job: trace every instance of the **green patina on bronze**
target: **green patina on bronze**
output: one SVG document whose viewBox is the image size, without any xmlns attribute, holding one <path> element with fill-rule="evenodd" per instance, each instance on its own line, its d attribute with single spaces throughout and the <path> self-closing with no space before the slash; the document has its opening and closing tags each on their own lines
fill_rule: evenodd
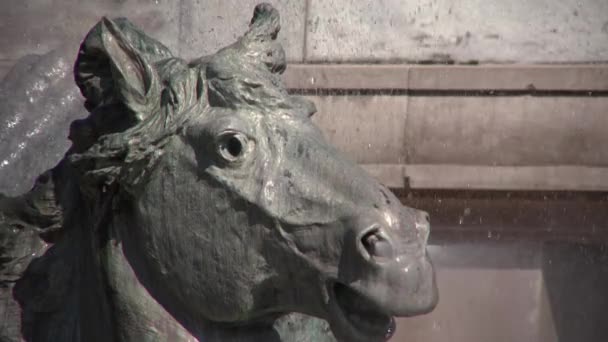
<svg viewBox="0 0 608 342">
<path fill-rule="evenodd" d="M 424 212 L 402 206 L 390 192 L 330 146 L 310 119 L 316 108 L 309 100 L 287 94 L 279 76 L 286 68 L 284 52 L 276 40 L 280 28 L 278 12 L 267 3 L 256 6 L 249 30 L 235 43 L 210 56 L 188 62 L 173 56 L 165 46 L 142 33 L 125 19 L 103 19 L 89 32 L 82 44 L 74 69 L 76 82 L 85 98 L 89 117 L 72 123 L 69 135 L 72 145 L 60 163 L 40 177 L 31 191 L 17 198 L 0 197 L 0 294 L 11 324 L 2 340 L 53 341 L 197 341 L 385 341 L 394 329 L 393 316 L 409 316 L 429 312 L 438 302 L 433 270 L 425 251 L 429 231 L 428 218 Z"/>
</svg>

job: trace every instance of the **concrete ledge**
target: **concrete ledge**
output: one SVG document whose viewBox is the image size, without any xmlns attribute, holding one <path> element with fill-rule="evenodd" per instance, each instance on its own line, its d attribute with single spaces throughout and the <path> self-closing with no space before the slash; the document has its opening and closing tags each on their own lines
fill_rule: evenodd
<svg viewBox="0 0 608 342">
<path fill-rule="evenodd" d="M 424 90 L 479 90 L 547 92 L 554 91 L 590 91 L 594 92 L 603 91 L 608 91 L 608 65 L 604 64 L 594 65 L 508 65 L 458 66 L 418 66 L 410 69 L 408 85 L 409 89 Z"/>
<path fill-rule="evenodd" d="M 403 173 L 412 189 L 459 189 L 490 190 L 567 191 L 608 191 L 608 168 L 576 166 L 523 166 L 511 167 L 443 165 L 404 165 Z"/>
<path fill-rule="evenodd" d="M 393 65 L 355 64 L 291 64 L 283 76 L 288 89 L 332 89 L 351 90 L 356 89 L 430 91 L 517 91 L 536 92 L 551 91 L 582 92 L 608 92 L 608 64 L 522 65 L 484 65 L 474 66 L 452 65 L 417 65 L 397 64 Z"/>
<path fill-rule="evenodd" d="M 608 168 L 596 167 L 572 166 L 472 166 L 436 164 L 432 165 L 362 164 L 363 168 L 382 183 L 391 188 L 402 189 L 486 190 L 535 191 L 590 191 L 597 192 L 608 191 Z"/>
<path fill-rule="evenodd" d="M 355 161 L 362 164 L 425 164 L 519 166 L 550 166 L 571 165 L 595 167 L 608 167 L 608 133 L 608 97 L 568 96 L 430 96 L 351 95 L 347 96 L 309 96 L 319 110 L 312 118 L 323 131 L 329 141 Z"/>
<path fill-rule="evenodd" d="M 386 186 L 390 188 L 397 189 L 402 189 L 407 187 L 407 184 L 405 174 L 405 165 L 393 164 L 364 164 L 360 166 L 362 166 L 370 175 L 374 177 L 379 181 Z"/>
<path fill-rule="evenodd" d="M 411 66 L 407 65 L 381 65 L 359 64 L 341 65 L 290 64 L 287 68 L 283 76 L 287 88 L 292 89 L 401 89 L 407 89 L 409 74 Z"/>
</svg>

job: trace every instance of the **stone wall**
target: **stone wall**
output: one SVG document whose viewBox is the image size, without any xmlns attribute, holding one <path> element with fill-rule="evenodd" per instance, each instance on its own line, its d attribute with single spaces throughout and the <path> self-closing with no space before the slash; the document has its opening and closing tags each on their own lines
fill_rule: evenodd
<svg viewBox="0 0 608 342">
<path fill-rule="evenodd" d="M 362 65 L 414 63 L 475 64 L 571 64 L 608 62 L 608 0 L 332 0 L 270 0 L 282 14 L 281 41 L 291 64 L 355 63 Z M 372 164 L 397 164 L 419 159 L 423 162 L 454 163 L 483 164 L 495 159 L 495 165 L 529 165 L 544 160 L 544 164 L 561 165 L 605 166 L 606 150 L 596 146 L 606 141 L 602 128 L 605 124 L 607 83 L 595 84 L 599 92 L 583 97 L 586 88 L 552 87 L 554 82 L 544 82 L 553 91 L 567 91 L 557 97 L 535 97 L 527 90 L 519 96 L 493 96 L 482 87 L 480 97 L 446 88 L 448 98 L 422 92 L 412 98 L 405 87 L 397 94 L 390 92 L 394 80 L 401 82 L 398 73 L 364 97 L 352 91 L 346 96 L 315 95 L 313 87 L 306 90 L 321 111 L 315 118 L 333 142 L 358 162 Z M 531 341 L 578 341 L 605 341 L 608 334 L 597 319 L 606 316 L 606 297 L 598 284 L 606 284 L 608 273 L 602 265 L 606 251 L 575 245 L 553 245 L 545 248 L 542 242 L 488 243 L 489 239 L 434 245 L 430 251 L 437 264 L 441 299 L 436 311 L 426 316 L 401 320 L 395 341 Z M 31 54 L 55 56 L 53 60 L 68 65 L 85 33 L 102 16 L 126 16 L 145 31 L 167 45 L 178 55 L 189 59 L 212 53 L 233 41 L 246 30 L 256 0 L 5 0 L 0 3 L 0 78 L 7 74 L 18 59 Z M 39 122 L 52 132 L 53 138 L 30 145 L 28 166 L 50 167 L 67 145 L 65 137 L 68 121 L 57 102 L 70 92 L 64 105 L 76 111 L 81 108 L 76 89 L 49 98 L 48 106 L 54 108 Z M 525 230 L 530 222 L 496 214 L 495 222 Z M 488 147 L 487 138 L 502 146 L 520 147 L 514 154 L 498 154 Z M 510 79 L 494 71 L 481 75 L 479 81 Z M 430 90 L 446 86 L 445 68 Z M 570 212 L 571 221 L 581 222 L 585 212 Z M 0 106 L 0 122 L 14 113 Z M 433 146 L 439 133 L 445 138 L 442 146 Z M 470 70 L 454 79 L 472 80 Z M 49 85 L 55 80 L 43 70 L 28 71 L 45 74 Z M 592 231 L 607 229 L 606 222 L 588 229 Z M 457 219 L 449 228 L 453 231 L 463 228 Z M 57 146 L 54 151 L 40 151 L 45 145 Z M 405 177 L 400 173 L 395 184 L 401 187 Z M 370 84 L 360 84 L 355 88 L 370 91 Z M 19 95 L 7 90 L 2 96 L 15 98 Z M 506 91 L 523 91 L 527 83 Z M 513 184 L 513 176 L 497 178 Z M 514 121 L 518 129 L 505 130 Z M 550 217 L 552 228 L 561 224 Z M 329 77 L 324 82 L 338 81 L 339 77 Z M 592 150 L 592 154 L 580 154 L 581 149 Z M 574 125 L 578 130 L 562 135 Z M 19 106 L 27 113 L 28 103 Z M 32 176 L 42 172 L 28 169 Z M 579 300 L 572 292 L 585 295 Z M 504 212 L 499 206 L 492 214 Z M 581 228 L 572 223 L 567 229 Z"/>
<path fill-rule="evenodd" d="M 452 61 L 460 63 L 513 62 L 591 62 L 608 61 L 608 2 L 599 0 L 514 0 L 510 1 L 458 0 L 341 0 L 327 1 L 305 0 L 271 0 L 282 14 L 282 38 L 289 61 L 310 63 L 323 62 L 445 62 Z M 212 53 L 233 40 L 245 30 L 253 8 L 259 0 L 107 0 L 93 1 L 63 0 L 3 0 L 0 6 L 0 74 L 5 73 L 15 60 L 27 54 L 42 54 L 63 46 L 75 52 L 83 35 L 102 16 L 126 16 L 181 55 L 190 58 Z"/>
</svg>

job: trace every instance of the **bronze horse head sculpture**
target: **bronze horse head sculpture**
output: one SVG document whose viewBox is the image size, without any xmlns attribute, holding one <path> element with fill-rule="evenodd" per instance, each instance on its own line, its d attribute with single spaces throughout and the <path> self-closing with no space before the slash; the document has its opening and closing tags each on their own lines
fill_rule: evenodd
<svg viewBox="0 0 608 342">
<path fill-rule="evenodd" d="M 212 55 L 188 62 L 173 56 L 165 46 L 142 33 L 125 19 L 102 19 L 84 39 L 74 68 L 76 82 L 85 98 L 90 116 L 72 123 L 69 135 L 72 146 L 57 166 L 43 174 L 29 193 L 17 198 L 0 197 L 0 227 L 5 259 L 20 248 L 36 252 L 24 261 L 11 264 L 15 279 L 14 296 L 21 310 L 20 332 L 26 341 L 325 341 L 386 341 L 394 330 L 394 316 L 413 316 L 431 311 L 437 303 L 437 290 L 432 266 L 426 253 L 429 225 L 427 213 L 402 206 L 391 192 L 331 147 L 311 120 L 316 106 L 306 99 L 287 94 L 279 75 L 287 68 L 282 48 L 276 41 L 279 28 L 279 13 L 268 4 L 257 5 L 248 31 L 236 42 Z"/>
</svg>

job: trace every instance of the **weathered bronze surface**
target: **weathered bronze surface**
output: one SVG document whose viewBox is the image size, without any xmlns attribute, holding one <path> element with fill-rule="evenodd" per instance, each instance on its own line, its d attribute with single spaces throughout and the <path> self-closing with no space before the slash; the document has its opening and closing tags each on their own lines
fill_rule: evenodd
<svg viewBox="0 0 608 342">
<path fill-rule="evenodd" d="M 429 229 L 427 213 L 402 206 L 392 193 L 328 145 L 310 119 L 316 107 L 307 100 L 287 94 L 279 76 L 286 66 L 283 48 L 276 42 L 280 15 L 268 4 L 257 5 L 248 31 L 237 42 L 209 56 L 188 62 L 173 56 L 165 46 L 145 35 L 125 19 L 102 19 L 84 39 L 74 69 L 76 82 L 85 98 L 89 117 L 72 122 L 69 135 L 72 145 L 57 166 L 41 175 L 32 190 L 20 197 L 0 197 L 0 300 L 11 326 L 0 339 L 4 341 L 124 341 L 385 341 L 395 328 L 392 316 L 409 316 L 430 312 L 438 302 L 434 273 L 426 252 Z"/>
</svg>

